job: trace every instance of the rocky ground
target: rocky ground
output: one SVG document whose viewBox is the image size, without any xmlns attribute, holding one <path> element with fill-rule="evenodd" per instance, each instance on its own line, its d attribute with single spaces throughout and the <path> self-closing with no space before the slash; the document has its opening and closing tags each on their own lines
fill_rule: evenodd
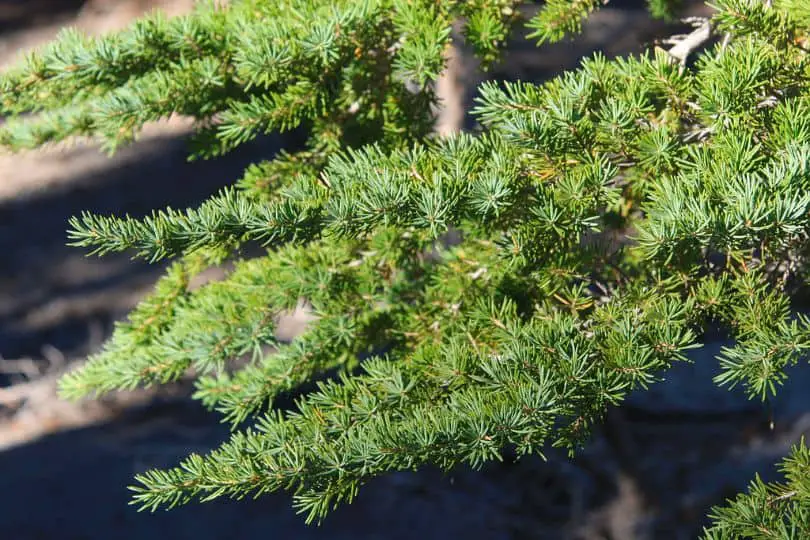
<svg viewBox="0 0 810 540">
<path fill-rule="evenodd" d="M 0 380 L 0 533 L 4 540 L 64 539 L 71 540 L 166 538 L 208 540 L 232 538 L 331 539 L 602 539 L 694 538 L 700 530 L 707 509 L 745 486 L 756 470 L 773 478 L 773 464 L 810 426 L 809 370 L 799 368 L 769 410 L 710 384 L 721 337 L 694 355 L 695 363 L 678 367 L 648 393 L 636 395 L 620 410 L 614 410 L 587 448 L 572 462 L 552 452 L 547 459 L 506 460 L 477 472 L 461 470 L 445 476 L 432 470 L 391 475 L 371 481 L 354 504 L 340 509 L 319 528 L 305 526 L 291 508 L 287 495 L 274 495 L 255 501 L 209 503 L 156 514 L 139 514 L 128 505 L 126 486 L 135 472 L 171 465 L 191 451 L 205 452 L 226 438 L 227 430 L 189 398 L 183 384 L 161 390 L 125 393 L 97 402 L 69 404 L 55 398 L 55 377 L 96 348 L 161 273 L 161 267 L 132 262 L 126 257 L 89 258 L 65 245 L 66 220 L 81 211 L 141 215 L 156 207 L 192 207 L 239 174 L 247 164 L 295 142 L 270 136 L 217 161 L 189 164 L 185 160 L 186 123 L 180 120 L 148 128 L 142 140 L 110 160 L 88 145 L 0 158 Z M 141 11 L 158 4 L 177 13 L 189 8 L 189 0 L 0 1 L 0 64 L 8 64 L 23 50 L 50 38 L 64 24 L 75 24 L 93 33 L 119 28 Z M 516 43 L 505 61 L 489 77 L 540 81 L 597 49 L 612 55 L 632 50 L 669 30 L 658 24 L 650 24 L 636 2 L 615 3 L 591 19 L 583 36 L 572 43 L 540 49 Z M 453 75 L 441 82 L 449 104 L 457 109 L 443 119 L 444 130 L 473 125 L 465 115 L 478 80 L 474 64 L 462 50 L 457 51 Z"/>
</svg>

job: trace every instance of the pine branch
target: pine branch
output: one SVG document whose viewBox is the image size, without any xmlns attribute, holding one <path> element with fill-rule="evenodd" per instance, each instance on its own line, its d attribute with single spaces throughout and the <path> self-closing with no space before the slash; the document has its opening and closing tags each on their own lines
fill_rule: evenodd
<svg viewBox="0 0 810 540">
<path fill-rule="evenodd" d="M 558 444 L 575 444 L 608 404 L 613 404 L 657 369 L 678 357 L 694 338 L 687 329 L 674 330 L 685 313 L 680 301 L 647 299 L 637 315 L 603 319 L 596 314 L 592 328 L 603 340 L 588 340 L 579 320 L 557 316 L 525 326 L 514 322 L 512 338 L 498 354 L 477 354 L 468 346 L 445 350 L 447 354 L 433 358 L 441 364 L 467 364 L 463 383 L 438 400 L 436 382 L 426 372 L 407 370 L 397 363 L 381 360 L 364 364 L 365 375 L 326 384 L 300 404 L 295 415 L 272 414 L 262 417 L 257 430 L 238 434 L 208 457 L 192 456 L 179 467 L 166 472 L 153 471 L 140 476 L 134 501 L 143 507 L 173 506 L 201 495 L 206 499 L 288 489 L 295 492 L 296 506 L 312 520 L 320 519 L 335 502 L 352 500 L 358 486 L 369 476 L 388 470 L 408 470 L 430 462 L 448 468 L 463 462 L 477 467 L 500 456 L 499 451 L 507 444 L 515 445 L 520 454 L 538 450 L 550 438 Z M 282 453 L 268 454 L 282 440 L 290 442 Z M 398 403 L 390 412 L 385 403 Z"/>
<path fill-rule="evenodd" d="M 727 501 L 727 506 L 714 508 L 710 516 L 714 522 L 712 526 L 704 529 L 702 538 L 709 540 L 718 540 L 730 538 L 748 538 L 759 540 L 778 538 L 801 538 L 810 534 L 810 488 L 807 481 L 810 476 L 810 454 L 803 438 L 798 444 L 793 446 L 789 456 L 780 465 L 780 472 L 786 476 L 787 481 L 783 483 L 776 482 L 765 483 L 758 476 L 751 482 L 748 493 L 739 495 L 733 500 Z"/>
</svg>

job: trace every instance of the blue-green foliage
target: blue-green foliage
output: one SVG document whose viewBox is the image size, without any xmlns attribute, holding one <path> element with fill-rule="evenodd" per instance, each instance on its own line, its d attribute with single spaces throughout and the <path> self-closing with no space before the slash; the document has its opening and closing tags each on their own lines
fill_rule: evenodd
<svg viewBox="0 0 810 540">
<path fill-rule="evenodd" d="M 719 385 L 742 385 L 752 398 L 768 399 L 785 379 L 785 368 L 804 359 L 810 343 L 810 320 L 791 314 L 790 296 L 806 287 L 810 237 L 810 64 L 808 60 L 810 9 L 801 0 L 718 0 L 712 27 L 725 39 L 697 48 L 697 61 L 683 65 L 662 49 L 610 61 L 599 54 L 543 85 L 483 83 L 474 111 L 482 133 L 433 136 L 434 81 L 442 71 L 453 19 L 464 17 L 463 35 L 486 66 L 496 61 L 512 28 L 522 17 L 518 0 L 433 1 L 423 0 L 242 0 L 223 7 L 203 3 L 193 14 L 170 20 L 154 14 L 119 34 L 91 39 L 70 31 L 0 77 L 6 123 L 0 129 L 0 144 L 17 151 L 81 135 L 97 137 L 110 152 L 132 140 L 143 124 L 179 113 L 197 119 L 195 157 L 214 157 L 263 133 L 305 126 L 310 135 L 305 149 L 250 166 L 242 178 L 194 210 L 165 209 L 141 219 L 83 214 L 71 220 L 71 242 L 99 254 L 128 250 L 151 261 L 176 258 L 165 277 L 88 363 L 61 380 L 67 398 L 174 380 L 193 369 L 199 399 L 233 425 L 232 439 L 207 456 L 191 455 L 176 468 L 138 475 L 134 502 L 148 508 L 286 489 L 308 520 L 319 520 L 374 475 L 432 464 L 482 466 L 510 446 L 521 456 L 554 445 L 576 450 L 610 405 L 619 405 L 630 391 L 655 383 L 699 341 L 707 324 L 726 326 L 738 340 L 719 354 Z M 749 493 L 715 511 L 706 538 L 810 538 L 808 452 L 802 444 L 786 462 L 787 484 L 754 483 Z M 582 19 L 602 3 L 589 0 L 549 0 L 526 24 L 539 42 L 555 41 L 579 29 Z M 289 344 L 275 340 L 275 321 L 305 298 L 317 319 Z M 192 276 L 230 258 L 236 262 L 223 280 L 190 290 Z M 327 375 L 288 412 L 273 408 L 274 399 Z M 650 0 L 652 14 L 671 18 L 678 3 Z M 265 256 L 243 260 L 240 248 L 251 242 L 266 246 Z"/>
</svg>

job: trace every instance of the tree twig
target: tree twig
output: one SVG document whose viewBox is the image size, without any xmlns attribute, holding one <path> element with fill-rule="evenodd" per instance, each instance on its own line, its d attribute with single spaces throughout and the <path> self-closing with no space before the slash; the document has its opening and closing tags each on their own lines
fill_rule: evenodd
<svg viewBox="0 0 810 540">
<path fill-rule="evenodd" d="M 686 64 L 687 58 L 696 50 L 703 46 L 712 36 L 712 28 L 709 20 L 705 20 L 702 24 L 686 36 L 667 51 L 671 56 L 679 61 L 682 66 Z"/>
</svg>

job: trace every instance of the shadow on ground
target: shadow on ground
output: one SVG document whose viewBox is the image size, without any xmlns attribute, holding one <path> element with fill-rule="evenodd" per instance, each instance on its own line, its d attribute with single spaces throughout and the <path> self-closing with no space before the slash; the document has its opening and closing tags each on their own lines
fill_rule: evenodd
<svg viewBox="0 0 810 540">
<path fill-rule="evenodd" d="M 5 32 L 22 27 L 29 27 L 58 17 L 71 15 L 81 8 L 86 0 L 0 0 L 0 32 Z"/>
</svg>

